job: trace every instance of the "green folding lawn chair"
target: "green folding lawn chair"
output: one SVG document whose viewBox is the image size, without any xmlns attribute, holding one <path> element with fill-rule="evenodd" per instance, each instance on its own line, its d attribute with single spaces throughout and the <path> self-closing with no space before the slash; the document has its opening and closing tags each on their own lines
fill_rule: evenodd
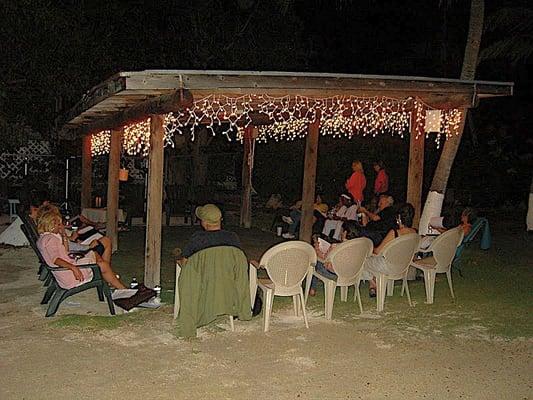
<svg viewBox="0 0 533 400">
<path fill-rule="evenodd" d="M 489 249 L 491 245 L 491 236 L 489 224 L 487 218 L 482 217 L 476 219 L 469 234 L 465 236 L 461 244 L 457 248 L 455 256 L 452 264 L 453 268 L 457 270 L 462 277 L 463 275 L 460 266 L 462 257 L 461 257 L 466 247 L 472 243 L 476 236 L 481 230 L 482 234 L 480 244 L 480 249 L 485 250 Z"/>
<path fill-rule="evenodd" d="M 57 311 L 61 303 L 67 298 L 73 295 L 95 287 L 98 293 L 98 297 L 100 301 L 107 300 L 109 310 L 111 315 L 115 315 L 114 303 L 111 297 L 111 292 L 107 283 L 103 280 L 100 269 L 97 264 L 83 265 L 77 266 L 80 268 L 90 268 L 93 273 L 93 278 L 91 281 L 70 289 L 65 289 L 59 286 L 52 272 L 55 271 L 63 271 L 67 268 L 57 267 L 51 267 L 47 265 L 36 243 L 31 236 L 28 227 L 22 223 L 21 228 L 28 239 L 40 262 L 42 267 L 46 272 L 46 279 L 48 286 L 43 298 L 40 304 L 46 304 L 50 303 L 46 313 L 46 317 L 53 316 Z"/>
</svg>

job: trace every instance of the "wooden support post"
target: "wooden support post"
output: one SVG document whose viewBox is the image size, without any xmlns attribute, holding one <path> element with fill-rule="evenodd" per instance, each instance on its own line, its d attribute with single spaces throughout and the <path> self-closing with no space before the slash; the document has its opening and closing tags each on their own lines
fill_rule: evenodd
<svg viewBox="0 0 533 400">
<path fill-rule="evenodd" d="M 144 282 L 146 286 L 153 287 L 160 284 L 161 250 L 162 216 L 163 187 L 164 157 L 164 115 L 151 115 L 150 134 L 150 145 L 147 195 L 147 211 Z"/>
<path fill-rule="evenodd" d="M 315 194 L 317 160 L 318 152 L 318 144 L 320 120 L 318 116 L 316 121 L 308 126 L 308 134 L 306 140 L 306 144 L 304 164 L 304 170 L 302 194 L 302 214 L 300 224 L 299 239 L 304 241 L 311 242 L 312 231 Z"/>
<path fill-rule="evenodd" d="M 244 131 L 244 145 L 242 171 L 242 188 L 241 203 L 240 226 L 247 228 L 251 228 L 252 217 L 251 202 L 252 174 L 254 159 L 253 144 L 254 146 L 254 129 L 258 129 L 251 126 L 246 127 Z"/>
<path fill-rule="evenodd" d="M 111 130 L 111 137 L 109 158 L 108 167 L 107 207 L 106 228 L 106 235 L 111 238 L 113 244 L 112 248 L 115 252 L 118 247 L 118 214 L 119 192 L 119 177 L 120 159 L 121 145 L 123 130 Z"/>
<path fill-rule="evenodd" d="M 409 161 L 407 187 L 407 202 L 412 204 L 415 210 L 415 214 L 413 222 L 413 227 L 418 227 L 420 219 L 422 202 L 422 192 L 424 163 L 424 155 L 425 133 L 422 127 L 416 125 L 414 115 L 411 119 L 411 123 L 409 151 Z"/>
<path fill-rule="evenodd" d="M 80 203 L 81 209 L 91 207 L 92 203 L 92 161 L 91 146 L 91 142 L 92 134 L 86 134 L 82 139 L 82 159 L 81 182 L 81 199 Z"/>
</svg>

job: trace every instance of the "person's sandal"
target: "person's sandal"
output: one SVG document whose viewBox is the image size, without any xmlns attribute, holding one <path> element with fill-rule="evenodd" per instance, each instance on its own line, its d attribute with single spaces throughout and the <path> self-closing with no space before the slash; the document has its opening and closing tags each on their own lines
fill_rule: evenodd
<svg viewBox="0 0 533 400">
<path fill-rule="evenodd" d="M 376 296 L 376 289 L 374 288 L 370 288 L 369 291 L 369 297 L 371 298 L 375 298 Z"/>
</svg>

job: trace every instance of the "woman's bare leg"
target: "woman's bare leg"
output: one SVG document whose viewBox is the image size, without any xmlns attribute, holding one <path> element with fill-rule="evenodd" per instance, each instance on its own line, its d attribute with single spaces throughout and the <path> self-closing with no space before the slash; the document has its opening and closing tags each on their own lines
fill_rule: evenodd
<svg viewBox="0 0 533 400">
<path fill-rule="evenodd" d="M 96 240 L 95 240 L 90 243 L 90 247 L 94 247 L 98 245 L 98 241 L 99 242 L 104 246 L 104 251 L 102 255 L 103 260 L 108 262 L 109 263 L 111 262 L 112 248 L 112 242 L 111 238 L 105 236 L 101 238 Z"/>
<path fill-rule="evenodd" d="M 116 275 L 116 274 L 112 269 L 110 264 L 97 254 L 96 260 L 102 274 L 103 279 L 112 286 L 118 289 L 125 289 L 126 287 L 120 280 Z"/>
</svg>

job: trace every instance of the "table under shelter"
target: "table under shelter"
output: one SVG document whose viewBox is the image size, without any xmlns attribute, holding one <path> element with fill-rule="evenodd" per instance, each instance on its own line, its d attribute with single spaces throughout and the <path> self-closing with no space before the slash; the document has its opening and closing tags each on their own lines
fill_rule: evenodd
<svg viewBox="0 0 533 400">
<path fill-rule="evenodd" d="M 60 133 L 62 139 L 82 139 L 81 208 L 91 207 L 93 153 L 109 153 L 107 198 L 107 232 L 117 247 L 119 176 L 121 146 L 127 151 L 141 152 L 148 157 L 147 212 L 144 280 L 149 287 L 160 283 L 164 145 L 172 142 L 172 135 L 189 130 L 193 135 L 199 125 L 204 125 L 214 133 L 222 131 L 231 141 L 236 139 L 244 145 L 241 215 L 241 226 L 251 227 L 251 188 L 254 142 L 264 140 L 291 140 L 302 138 L 306 139 L 302 193 L 302 215 L 299 239 L 311 241 L 319 135 L 347 138 L 356 135 L 375 135 L 383 133 L 410 137 L 407 200 L 415 206 L 417 222 L 421 213 L 424 154 L 424 141 L 432 133 L 437 141 L 459 137 L 464 127 L 466 111 L 478 105 L 480 99 L 513 95 L 513 83 L 416 77 L 318 73 L 236 71 L 147 70 L 135 72 L 120 72 L 88 91 L 78 103 L 65 115 Z"/>
</svg>

